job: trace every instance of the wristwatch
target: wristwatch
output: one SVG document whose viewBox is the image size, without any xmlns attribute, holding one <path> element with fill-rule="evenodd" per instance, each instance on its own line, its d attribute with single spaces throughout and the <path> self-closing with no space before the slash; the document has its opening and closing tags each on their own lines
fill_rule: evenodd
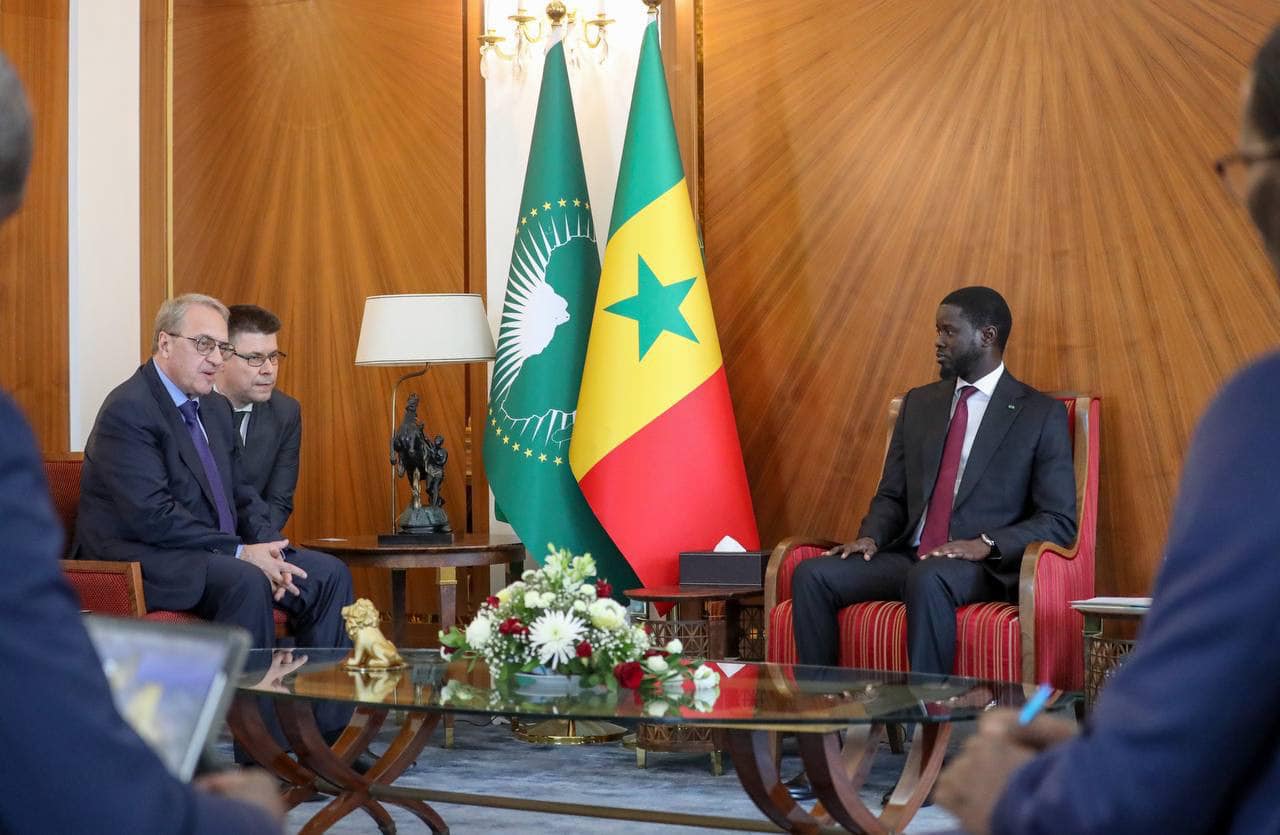
<svg viewBox="0 0 1280 835">
<path fill-rule="evenodd" d="M 994 539 L 985 533 L 980 533 L 979 536 L 980 540 L 989 547 L 990 551 L 988 558 L 999 558 L 1000 554 L 996 543 Z"/>
</svg>

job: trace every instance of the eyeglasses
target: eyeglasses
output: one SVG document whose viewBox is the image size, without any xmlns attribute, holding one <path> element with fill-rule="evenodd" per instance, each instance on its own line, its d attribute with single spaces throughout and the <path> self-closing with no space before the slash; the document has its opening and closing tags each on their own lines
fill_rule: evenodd
<svg viewBox="0 0 1280 835">
<path fill-rule="evenodd" d="M 1229 192 L 1238 200 L 1242 202 L 1247 201 L 1250 166 L 1266 161 L 1280 158 L 1280 147 L 1261 152 L 1238 151 L 1228 154 L 1215 161 L 1214 168 Z"/>
<path fill-rule="evenodd" d="M 280 360 L 286 358 L 287 354 L 282 351 L 275 351 L 266 355 L 257 353 L 245 355 L 238 352 L 233 353 L 251 367 L 261 367 L 269 360 L 273 366 L 278 365 Z"/>
<path fill-rule="evenodd" d="M 187 339 L 193 343 L 198 354 L 206 356 L 212 353 L 215 348 L 219 350 L 224 360 L 229 358 L 235 351 L 234 346 L 228 342 L 221 342 L 207 335 L 201 335 L 197 337 L 193 337 L 171 332 L 164 332 L 173 337 Z"/>
</svg>

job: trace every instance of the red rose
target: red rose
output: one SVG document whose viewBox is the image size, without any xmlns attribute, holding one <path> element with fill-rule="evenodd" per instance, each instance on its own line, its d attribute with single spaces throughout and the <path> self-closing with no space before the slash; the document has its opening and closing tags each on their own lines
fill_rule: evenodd
<svg viewBox="0 0 1280 835">
<path fill-rule="evenodd" d="M 639 686 L 643 678 L 643 670 L 639 662 L 632 661 L 618 664 L 614 667 L 613 674 L 623 688 L 633 689 Z"/>
<path fill-rule="evenodd" d="M 596 592 L 598 598 L 608 598 L 612 596 L 612 586 L 605 580 L 601 579 L 596 582 Z"/>
<path fill-rule="evenodd" d="M 527 634 L 529 630 L 517 617 L 509 617 L 500 624 L 498 628 L 500 634 L 509 635 L 514 635 Z"/>
<path fill-rule="evenodd" d="M 580 658 L 587 658 L 591 656 L 593 652 L 593 646 L 587 641 L 581 641 L 576 648 L 576 655 Z"/>
<path fill-rule="evenodd" d="M 487 597 L 485 602 L 491 607 L 497 609 L 500 605 L 500 599 L 496 596 L 492 595 Z"/>
<path fill-rule="evenodd" d="M 647 658 L 655 656 L 661 656 L 665 658 L 669 654 L 664 650 L 656 649 L 650 649 L 646 650 L 643 657 Z"/>
</svg>

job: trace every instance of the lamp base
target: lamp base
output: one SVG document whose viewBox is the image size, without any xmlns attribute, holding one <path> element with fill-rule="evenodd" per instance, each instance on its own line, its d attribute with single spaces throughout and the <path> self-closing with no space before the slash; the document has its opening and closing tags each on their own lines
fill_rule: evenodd
<svg viewBox="0 0 1280 835">
<path fill-rule="evenodd" d="M 430 532 L 428 533 L 384 533 L 378 534 L 378 546 L 453 544 L 455 535 L 451 532 Z"/>
</svg>

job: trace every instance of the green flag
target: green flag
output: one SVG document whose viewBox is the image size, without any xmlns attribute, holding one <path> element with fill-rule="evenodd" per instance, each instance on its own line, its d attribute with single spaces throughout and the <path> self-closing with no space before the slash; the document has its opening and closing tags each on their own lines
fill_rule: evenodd
<svg viewBox="0 0 1280 835">
<path fill-rule="evenodd" d="M 583 365 L 600 274 L 600 263 L 562 43 L 555 43 L 546 57 L 497 344 L 484 449 L 486 469 L 500 514 L 510 522 L 532 556 L 541 562 L 549 543 L 594 557 L 600 575 L 620 591 L 640 584 L 586 502 L 569 466 L 569 445 L 574 426 Z"/>
</svg>

